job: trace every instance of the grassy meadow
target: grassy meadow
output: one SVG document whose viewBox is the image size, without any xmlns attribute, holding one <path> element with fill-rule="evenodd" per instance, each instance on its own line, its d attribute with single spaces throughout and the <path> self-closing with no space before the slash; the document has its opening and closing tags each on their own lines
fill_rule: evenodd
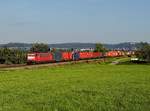
<svg viewBox="0 0 150 111">
<path fill-rule="evenodd" d="M 0 69 L 0 111 L 150 111 L 150 65 L 103 65 L 96 63 L 98 64 L 79 64 L 59 66 L 54 66 L 42 68 L 27 69 L 11 70 L 4 70 Z"/>
</svg>

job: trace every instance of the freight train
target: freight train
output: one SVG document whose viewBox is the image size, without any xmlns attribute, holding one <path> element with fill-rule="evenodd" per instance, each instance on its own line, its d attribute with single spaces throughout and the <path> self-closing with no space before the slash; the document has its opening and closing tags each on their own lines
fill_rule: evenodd
<svg viewBox="0 0 150 111">
<path fill-rule="evenodd" d="M 55 52 L 39 53 L 40 52 L 28 53 L 27 58 L 27 63 L 30 64 L 48 63 L 55 62 L 70 61 L 75 61 L 83 59 L 93 59 L 105 57 L 115 57 L 124 56 L 125 54 L 121 51 L 111 51 L 104 53 L 106 54 L 99 52 L 82 52 L 78 51 L 68 52 L 57 51 Z"/>
</svg>

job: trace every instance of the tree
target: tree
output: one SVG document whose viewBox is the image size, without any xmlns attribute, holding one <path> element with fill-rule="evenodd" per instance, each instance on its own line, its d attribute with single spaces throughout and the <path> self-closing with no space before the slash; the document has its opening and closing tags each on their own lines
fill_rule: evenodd
<svg viewBox="0 0 150 111">
<path fill-rule="evenodd" d="M 47 44 L 41 43 L 36 43 L 34 44 L 33 44 L 30 50 L 32 52 L 48 52 L 49 50 L 49 46 Z"/>
<path fill-rule="evenodd" d="M 96 43 L 95 46 L 95 52 L 102 52 L 102 53 L 106 52 L 106 48 L 104 48 L 104 46 L 100 43 Z"/>
<path fill-rule="evenodd" d="M 147 61 L 150 62 L 150 44 L 141 42 L 140 44 L 139 42 L 138 49 L 138 53 L 136 54 L 139 59 L 142 59 Z"/>
</svg>

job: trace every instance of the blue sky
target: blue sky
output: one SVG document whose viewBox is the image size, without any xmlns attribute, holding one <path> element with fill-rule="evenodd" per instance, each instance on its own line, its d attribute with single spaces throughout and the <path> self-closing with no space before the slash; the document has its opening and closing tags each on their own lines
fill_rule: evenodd
<svg viewBox="0 0 150 111">
<path fill-rule="evenodd" d="M 36 42 L 54 43 L 75 42 L 96 42 L 109 43 L 130 42 L 128 41 L 134 42 L 145 41 L 150 42 L 150 0 L 0 0 L 0 43 L 15 42 L 29 42 L 27 43 Z"/>
</svg>

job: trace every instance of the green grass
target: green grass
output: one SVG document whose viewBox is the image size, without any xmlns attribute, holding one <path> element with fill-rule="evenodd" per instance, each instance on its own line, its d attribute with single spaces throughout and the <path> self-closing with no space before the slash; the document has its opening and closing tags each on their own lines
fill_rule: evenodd
<svg viewBox="0 0 150 111">
<path fill-rule="evenodd" d="M 7 70 L 0 70 L 0 111 L 150 111 L 150 65 L 111 65 L 89 64 L 77 64 L 75 65 L 56 66 L 54 67 L 33 69 Z"/>
</svg>

